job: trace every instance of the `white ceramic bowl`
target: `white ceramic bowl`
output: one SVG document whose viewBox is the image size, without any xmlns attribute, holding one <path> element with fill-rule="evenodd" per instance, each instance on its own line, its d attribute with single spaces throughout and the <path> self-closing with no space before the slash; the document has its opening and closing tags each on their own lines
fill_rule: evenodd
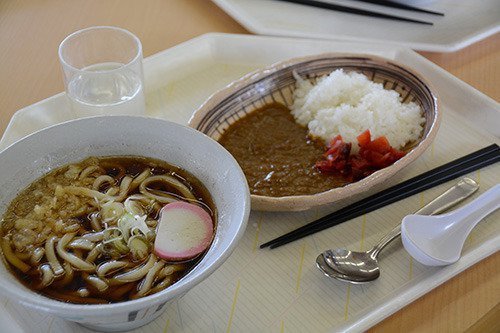
<svg viewBox="0 0 500 333">
<path fill-rule="evenodd" d="M 290 108 L 293 103 L 293 93 L 296 88 L 293 72 L 312 81 L 333 71 L 340 68 L 345 70 L 363 73 L 373 81 L 381 84 L 388 89 L 398 91 L 404 103 L 412 101 L 421 107 L 426 120 L 422 136 L 404 157 L 387 167 L 377 171 L 367 177 L 344 186 L 315 194 L 274 197 L 258 195 L 251 195 L 252 209 L 270 211 L 300 211 L 350 198 L 356 195 L 362 195 L 376 185 L 380 185 L 415 160 L 429 147 L 437 133 L 441 117 L 438 98 L 427 82 L 412 70 L 392 60 L 371 55 L 357 54 L 326 53 L 282 61 L 249 74 L 230 84 L 210 97 L 191 117 L 189 125 L 217 140 L 228 127 L 239 119 L 265 105 L 274 102 L 282 104 Z"/>
<path fill-rule="evenodd" d="M 141 117 L 109 116 L 80 119 L 53 126 L 33 134 L 12 145 L 0 153 L 0 217 L 4 214 L 7 206 L 20 190 L 53 169 L 92 156 L 127 155 L 139 155 L 163 160 L 189 171 L 203 183 L 211 194 L 218 211 L 218 223 L 214 241 L 205 256 L 195 268 L 178 282 L 162 291 L 140 299 L 120 303 L 101 305 L 81 305 L 65 303 L 48 298 L 32 291 L 21 284 L 7 269 L 2 259 L 0 266 L 0 292 L 5 296 L 30 308 L 80 323 L 90 328 L 105 331 L 119 331 L 132 329 L 150 322 L 163 312 L 166 303 L 182 295 L 206 278 L 213 272 L 227 259 L 245 230 L 250 208 L 249 190 L 243 173 L 232 156 L 216 142 L 198 131 L 166 121 Z"/>
</svg>

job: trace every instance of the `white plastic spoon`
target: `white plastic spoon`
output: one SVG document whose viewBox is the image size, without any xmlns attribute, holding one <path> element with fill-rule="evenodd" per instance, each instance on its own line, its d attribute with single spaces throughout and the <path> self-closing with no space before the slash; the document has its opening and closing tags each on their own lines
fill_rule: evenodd
<svg viewBox="0 0 500 333">
<path fill-rule="evenodd" d="M 459 260 L 465 240 L 474 227 L 484 218 L 491 213 L 500 208 L 500 183 L 493 187 L 468 204 L 450 213 L 436 216 L 410 215 L 406 216 L 402 221 L 401 230 L 402 241 L 405 248 L 413 258 L 424 265 L 433 266 L 438 266 L 449 265 Z"/>
</svg>

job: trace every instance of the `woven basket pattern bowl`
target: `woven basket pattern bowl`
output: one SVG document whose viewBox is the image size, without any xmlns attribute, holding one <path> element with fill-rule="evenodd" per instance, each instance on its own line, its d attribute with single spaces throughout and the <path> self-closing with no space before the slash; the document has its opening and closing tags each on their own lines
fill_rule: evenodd
<svg viewBox="0 0 500 333">
<path fill-rule="evenodd" d="M 441 113 L 438 107 L 438 98 L 425 81 L 412 70 L 391 60 L 369 55 L 361 55 L 330 53 L 287 60 L 249 74 L 234 82 L 210 97 L 193 115 L 189 122 L 191 126 L 217 140 L 229 126 L 249 113 L 265 105 L 277 102 L 289 107 L 293 104 L 293 95 L 296 83 L 294 73 L 313 82 L 337 69 L 362 73 L 375 82 L 383 84 L 384 88 L 397 91 L 400 95 L 403 103 L 414 102 L 420 106 L 423 111 L 426 120 L 421 138 L 411 149 L 407 155 L 392 165 L 376 172 L 360 181 L 313 195 L 304 195 L 280 197 L 272 197 L 252 195 L 252 209 L 274 211 L 296 211 L 309 209 L 316 206 L 333 203 L 365 191 L 389 178 L 413 161 L 425 151 L 435 137 L 440 123 Z"/>
</svg>

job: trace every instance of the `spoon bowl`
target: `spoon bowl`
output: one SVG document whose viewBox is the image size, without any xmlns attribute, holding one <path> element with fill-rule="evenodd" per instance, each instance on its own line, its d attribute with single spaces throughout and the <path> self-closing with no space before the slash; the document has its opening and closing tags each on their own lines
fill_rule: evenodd
<svg viewBox="0 0 500 333">
<path fill-rule="evenodd" d="M 319 268 L 325 273 L 325 266 L 328 271 L 328 276 L 336 275 L 338 278 L 352 282 L 359 283 L 365 283 L 376 279 L 380 276 L 380 271 L 377 259 L 372 254 L 372 252 L 356 252 L 343 249 L 336 249 L 334 250 L 328 250 L 320 254 L 317 258 L 316 262 Z"/>
<path fill-rule="evenodd" d="M 316 264 L 319 270 L 323 272 L 327 277 L 334 278 L 338 280 L 355 284 L 361 284 L 366 283 L 378 278 L 380 274 L 378 267 L 378 263 L 376 263 L 376 272 L 369 274 L 352 274 L 350 275 L 336 270 L 328 263 L 326 258 L 323 253 L 322 253 L 317 256 L 316 260 Z"/>
</svg>

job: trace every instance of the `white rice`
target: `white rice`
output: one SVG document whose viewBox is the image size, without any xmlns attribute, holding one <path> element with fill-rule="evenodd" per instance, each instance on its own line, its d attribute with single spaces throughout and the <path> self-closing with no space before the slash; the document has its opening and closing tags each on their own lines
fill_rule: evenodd
<svg viewBox="0 0 500 333">
<path fill-rule="evenodd" d="M 422 132 L 425 119 L 419 106 L 413 102 L 407 103 L 401 103 L 401 97 L 396 91 L 383 89 L 382 84 L 372 82 L 364 74 L 353 72 L 346 73 L 341 69 L 337 69 L 327 76 L 320 78 L 315 86 L 294 73 L 297 82 L 292 109 L 292 113 L 298 123 L 308 127 L 311 136 L 322 138 L 327 144 L 334 137 L 340 134 L 345 142 L 353 142 L 353 150 L 357 150 L 357 137 L 368 128 L 371 133 L 372 140 L 381 136 L 385 136 L 394 148 L 402 148 L 409 142 L 417 140 Z"/>
</svg>

